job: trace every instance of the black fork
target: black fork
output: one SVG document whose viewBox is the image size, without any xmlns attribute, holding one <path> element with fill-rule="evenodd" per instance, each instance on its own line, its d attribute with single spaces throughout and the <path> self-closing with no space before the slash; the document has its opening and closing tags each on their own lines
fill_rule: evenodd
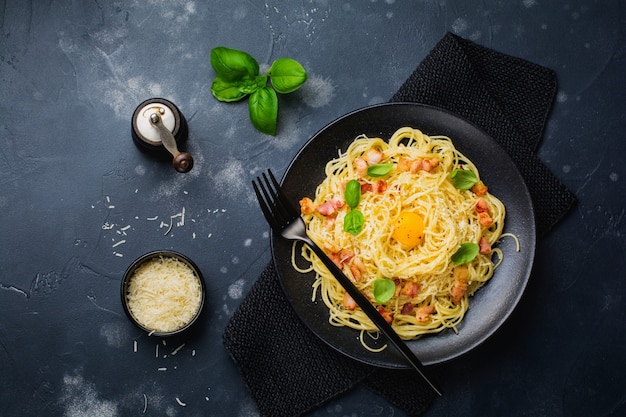
<svg viewBox="0 0 626 417">
<path fill-rule="evenodd" d="M 441 392 L 426 376 L 424 372 L 424 366 L 410 349 L 386 321 L 378 311 L 332 260 L 328 257 L 322 249 L 310 239 L 306 233 L 306 228 L 298 210 L 292 205 L 284 194 L 278 182 L 270 170 L 252 182 L 254 189 L 263 213 L 271 228 L 285 239 L 302 241 L 308 245 L 311 249 L 321 260 L 357 304 L 387 339 L 405 358 L 437 395 L 442 396 Z"/>
</svg>

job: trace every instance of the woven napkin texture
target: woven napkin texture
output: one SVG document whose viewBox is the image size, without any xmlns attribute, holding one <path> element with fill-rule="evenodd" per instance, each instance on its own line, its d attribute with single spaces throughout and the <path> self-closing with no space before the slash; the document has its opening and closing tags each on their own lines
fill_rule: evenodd
<svg viewBox="0 0 626 417">
<path fill-rule="evenodd" d="M 304 326 L 287 301 L 278 281 L 274 267 L 271 262 L 258 279 L 226 327 L 223 337 L 224 345 L 232 356 L 258 406 L 261 416 L 298 416 L 309 412 L 359 384 L 363 385 L 403 410 L 410 416 L 417 416 L 428 408 L 435 396 L 412 370 L 394 370 L 377 368 L 351 359 L 329 347 Z M 480 127 L 497 140 L 511 156 L 527 183 L 535 209 L 538 234 L 543 236 L 574 204 L 575 198 L 535 156 L 557 88 L 555 73 L 550 70 L 526 61 L 499 53 L 448 33 L 435 47 L 390 101 L 424 103 L 450 110 Z"/>
</svg>

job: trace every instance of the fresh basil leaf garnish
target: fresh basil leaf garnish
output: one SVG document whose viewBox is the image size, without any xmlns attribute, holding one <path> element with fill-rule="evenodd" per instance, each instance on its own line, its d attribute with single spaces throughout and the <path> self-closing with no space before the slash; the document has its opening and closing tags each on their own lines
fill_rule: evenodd
<svg viewBox="0 0 626 417">
<path fill-rule="evenodd" d="M 344 192 L 344 198 L 349 207 L 355 208 L 359 205 L 361 197 L 361 184 L 356 180 L 350 180 L 346 185 Z"/>
<path fill-rule="evenodd" d="M 478 179 L 475 173 L 470 170 L 456 169 L 451 172 L 450 177 L 452 182 L 455 187 L 462 190 L 466 190 L 470 189 L 473 185 L 477 183 Z"/>
<path fill-rule="evenodd" d="M 453 254 L 451 258 L 452 262 L 456 265 L 461 265 L 467 263 L 471 261 L 478 255 L 479 251 L 479 247 L 476 243 L 470 242 L 465 243 L 461 244 L 457 251 Z"/>
<path fill-rule="evenodd" d="M 362 231 L 364 224 L 364 215 L 358 210 L 352 210 L 348 212 L 344 218 L 344 226 L 343 224 L 344 231 L 356 236 Z"/>
<path fill-rule="evenodd" d="M 390 173 L 392 169 L 393 165 L 394 164 L 373 164 L 367 167 L 367 175 L 371 177 L 379 177 L 384 176 Z"/>
<path fill-rule="evenodd" d="M 385 278 L 379 278 L 374 281 L 373 286 L 373 292 L 376 303 L 382 304 L 388 301 L 395 293 L 396 288 L 395 284 L 392 280 Z"/>
</svg>

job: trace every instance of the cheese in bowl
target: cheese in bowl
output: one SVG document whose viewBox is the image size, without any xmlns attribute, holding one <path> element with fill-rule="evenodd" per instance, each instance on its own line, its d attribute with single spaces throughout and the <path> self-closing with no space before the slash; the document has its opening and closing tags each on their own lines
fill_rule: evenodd
<svg viewBox="0 0 626 417">
<path fill-rule="evenodd" d="M 171 251 L 156 251 L 147 254 L 136 260 L 127 270 L 122 283 L 122 303 L 127 314 L 134 323 L 151 334 L 162 336 L 177 334 L 190 327 L 199 315 L 203 306 L 205 289 L 203 277 L 195 264 L 184 255 Z"/>
</svg>

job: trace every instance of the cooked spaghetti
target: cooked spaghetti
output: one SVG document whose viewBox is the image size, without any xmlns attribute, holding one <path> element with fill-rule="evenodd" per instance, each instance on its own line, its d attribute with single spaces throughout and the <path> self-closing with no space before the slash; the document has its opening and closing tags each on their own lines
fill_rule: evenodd
<svg viewBox="0 0 626 417">
<path fill-rule="evenodd" d="M 442 136 L 428 136 L 415 129 L 406 127 L 397 130 L 387 142 L 380 138 L 357 137 L 346 150 L 326 164 L 324 181 L 317 188 L 314 198 L 305 197 L 300 202 L 302 214 L 309 235 L 377 307 L 380 312 L 403 339 L 413 339 L 423 334 L 439 332 L 447 328 L 456 329 L 469 307 L 469 298 L 491 278 L 502 256 L 501 251 L 493 246 L 501 236 L 505 217 L 505 207 L 481 181 L 476 166 L 455 148 L 450 138 Z M 292 255 L 293 266 L 300 272 L 316 271 L 312 299 L 320 297 L 330 310 L 329 322 L 337 326 L 346 326 L 368 332 L 377 330 L 312 251 L 304 244 L 301 254 L 311 267 L 300 268 L 296 251 Z M 474 180 L 460 188 L 453 178 L 467 173 Z M 387 284 L 389 295 L 380 297 L 373 288 L 380 283 Z M 347 183 L 355 191 L 355 182 L 350 180 L 358 181 L 358 199 L 346 194 Z M 473 257 L 459 260 L 468 246 L 476 252 Z M 351 217 L 356 210 L 362 214 L 360 222 Z"/>
</svg>

